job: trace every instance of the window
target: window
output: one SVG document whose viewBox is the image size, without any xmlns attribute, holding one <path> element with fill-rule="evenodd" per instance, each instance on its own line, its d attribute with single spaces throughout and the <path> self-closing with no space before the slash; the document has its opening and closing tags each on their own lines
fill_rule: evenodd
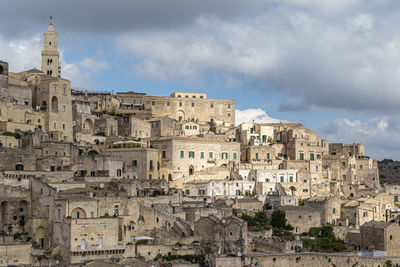
<svg viewBox="0 0 400 267">
<path fill-rule="evenodd" d="M 165 159 L 166 157 L 166 151 L 162 151 L 162 158 Z"/>
<path fill-rule="evenodd" d="M 317 154 L 317 159 L 321 159 L 321 155 L 319 154 Z"/>
<path fill-rule="evenodd" d="M 310 155 L 310 160 L 314 160 L 314 154 L 312 152 Z"/>
<path fill-rule="evenodd" d="M 117 176 L 120 177 L 122 173 L 121 169 L 117 169 Z"/>
<path fill-rule="evenodd" d="M 228 109 L 232 108 L 231 107 L 230 103 L 229 105 L 228 103 Z"/>
<path fill-rule="evenodd" d="M 114 216 L 118 216 L 119 214 L 119 206 L 118 205 L 114 205 Z"/>
<path fill-rule="evenodd" d="M 302 153 L 300 153 L 300 160 L 304 160 L 304 154 Z"/>
<path fill-rule="evenodd" d="M 289 181 L 292 182 L 293 182 L 293 176 L 289 176 Z"/>
<path fill-rule="evenodd" d="M 390 240 L 392 240 L 392 235 L 390 235 Z"/>
<path fill-rule="evenodd" d="M 154 106 L 155 105 L 155 101 L 152 101 L 152 105 Z"/>
<path fill-rule="evenodd" d="M 55 121 L 53 124 L 53 128 L 56 129 L 57 129 L 57 123 Z"/>
<path fill-rule="evenodd" d="M 189 158 L 195 158 L 195 152 L 193 151 L 189 151 Z"/>
<path fill-rule="evenodd" d="M 284 182 L 284 176 L 280 176 L 280 182 Z"/>
<path fill-rule="evenodd" d="M 204 152 L 201 152 L 200 154 L 200 158 L 203 159 L 204 159 Z"/>
<path fill-rule="evenodd" d="M 336 212 L 335 208 L 332 209 L 333 214 L 337 213 Z"/>
<path fill-rule="evenodd" d="M 209 152 L 209 158 L 210 160 L 213 159 L 213 152 Z"/>
<path fill-rule="evenodd" d="M 304 183 L 307 183 L 307 179 L 304 179 Z"/>
<path fill-rule="evenodd" d="M 210 105 L 211 108 L 214 108 L 214 104 L 212 102 Z"/>
<path fill-rule="evenodd" d="M 31 124 L 31 120 L 27 120 L 27 124 Z"/>
<path fill-rule="evenodd" d="M 228 159 L 228 153 L 224 152 L 222 154 L 222 159 Z"/>
<path fill-rule="evenodd" d="M 398 196 L 394 196 L 394 202 L 398 202 Z"/>
<path fill-rule="evenodd" d="M 133 160 L 132 163 L 132 164 L 135 168 L 137 165 L 137 160 Z"/>
<path fill-rule="evenodd" d="M 186 189 L 185 192 L 186 195 L 190 195 L 190 190 L 188 189 Z"/>
<path fill-rule="evenodd" d="M 318 172 L 319 168 L 319 166 L 317 164 L 315 167 L 315 171 Z"/>
<path fill-rule="evenodd" d="M 186 125 L 185 128 L 186 129 L 188 130 L 189 129 L 189 125 Z"/>
<path fill-rule="evenodd" d="M 270 153 L 267 153 L 267 158 L 269 161 L 270 157 Z"/>
<path fill-rule="evenodd" d="M 66 128 L 66 124 L 64 122 L 62 125 L 63 130 L 67 129 Z"/>
<path fill-rule="evenodd" d="M 28 103 L 30 102 L 26 101 L 23 103 L 27 106 L 30 104 Z"/>
<path fill-rule="evenodd" d="M 182 102 L 179 102 L 179 107 L 182 107 Z"/>
<path fill-rule="evenodd" d="M 354 197 L 354 193 L 350 193 L 350 197 Z"/>
<path fill-rule="evenodd" d="M 301 191 L 305 192 L 308 192 L 308 189 L 304 189 Z"/>
<path fill-rule="evenodd" d="M 236 160 L 237 158 L 237 153 L 235 151 L 233 154 L 233 159 Z"/>
<path fill-rule="evenodd" d="M 191 105 L 193 108 L 195 106 L 194 102 L 192 102 Z"/>
<path fill-rule="evenodd" d="M 150 166 L 150 170 L 153 170 L 154 166 L 153 165 L 153 160 L 150 160 L 149 164 Z"/>
<path fill-rule="evenodd" d="M 167 102 L 167 106 L 170 106 L 170 102 Z"/>
<path fill-rule="evenodd" d="M 255 153 L 255 157 L 257 161 L 258 159 L 258 153 Z"/>
<path fill-rule="evenodd" d="M 184 158 L 184 151 L 180 151 L 180 158 Z"/>
<path fill-rule="evenodd" d="M 62 107 L 62 111 L 65 112 L 66 110 L 66 105 L 63 105 Z"/>
<path fill-rule="evenodd" d="M 363 212 L 363 217 L 368 217 L 368 212 Z"/>
<path fill-rule="evenodd" d="M 63 95 L 66 95 L 66 87 L 63 87 Z"/>
</svg>

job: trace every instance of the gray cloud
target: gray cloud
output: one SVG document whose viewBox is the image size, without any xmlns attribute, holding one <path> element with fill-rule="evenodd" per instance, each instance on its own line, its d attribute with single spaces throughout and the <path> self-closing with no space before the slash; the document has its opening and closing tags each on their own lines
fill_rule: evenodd
<svg viewBox="0 0 400 267">
<path fill-rule="evenodd" d="M 384 117 L 374 118 L 365 121 L 344 119 L 337 119 L 320 126 L 317 132 L 330 142 L 359 143 L 363 143 L 365 146 L 367 155 L 371 156 L 380 160 L 385 158 L 400 159 L 400 138 L 398 133 L 400 121 L 397 118 Z"/>
<path fill-rule="evenodd" d="M 257 11 L 263 8 L 267 0 L 254 0 L 250 1 L 234 0 L 204 0 L 200 1 L 180 0 L 111 0 L 87 0 L 81 1 L 71 0 L 65 1 L 43 0 L 34 1 L 30 0 L 19 0 L 15 1 L 3 1 L 0 10 L 0 25 L 8 25 L 0 30 L 3 35 L 10 36 L 25 34 L 29 32 L 42 30 L 43 24 L 47 22 L 49 15 L 53 13 L 58 30 L 66 32 L 74 32 L 88 34 L 116 34 L 131 31 L 135 31 L 186 26 L 192 23 L 194 19 L 202 15 L 214 15 L 226 19 L 230 19 Z"/>
<path fill-rule="evenodd" d="M 293 5 L 287 4 L 272 6 L 257 15 L 231 21 L 212 16 L 205 16 L 197 18 L 192 26 L 180 29 L 129 33 L 117 37 L 117 45 L 125 52 L 130 53 L 136 57 L 135 73 L 146 77 L 162 79 L 179 79 L 202 78 L 212 72 L 217 73 L 236 86 L 245 87 L 249 85 L 263 91 L 276 91 L 289 97 L 288 101 L 281 104 L 280 111 L 286 106 L 291 110 L 307 110 L 311 107 L 323 107 L 349 111 L 388 113 L 397 112 L 400 101 L 400 36 L 395 33 L 394 26 L 400 24 L 398 3 L 391 1 L 379 1 L 370 4 L 376 9 L 371 9 L 366 1 L 340 1 L 335 4 L 325 1 L 315 7 L 308 5 L 309 1 L 297 0 Z M 334 15 L 320 12 L 332 10 Z M 346 10 L 347 4 L 352 7 L 351 11 Z"/>
</svg>

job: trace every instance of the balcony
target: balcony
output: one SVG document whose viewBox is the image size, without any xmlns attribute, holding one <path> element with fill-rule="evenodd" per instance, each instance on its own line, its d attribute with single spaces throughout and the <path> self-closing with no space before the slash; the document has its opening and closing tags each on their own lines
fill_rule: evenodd
<svg viewBox="0 0 400 267">
<path fill-rule="evenodd" d="M 74 256 L 82 256 L 83 254 L 88 255 L 105 254 L 103 253 L 112 254 L 123 254 L 125 251 L 126 246 L 125 245 L 105 246 L 100 247 L 97 245 L 91 245 L 93 246 L 88 246 L 84 248 L 81 248 L 81 246 L 77 246 L 70 249 L 71 254 Z"/>
</svg>

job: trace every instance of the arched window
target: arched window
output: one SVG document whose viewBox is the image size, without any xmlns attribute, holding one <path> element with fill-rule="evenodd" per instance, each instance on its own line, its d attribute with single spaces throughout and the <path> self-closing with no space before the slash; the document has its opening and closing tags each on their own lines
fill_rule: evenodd
<svg viewBox="0 0 400 267">
<path fill-rule="evenodd" d="M 56 96 L 53 96 L 51 102 L 52 113 L 53 112 L 58 112 L 58 100 Z"/>
</svg>

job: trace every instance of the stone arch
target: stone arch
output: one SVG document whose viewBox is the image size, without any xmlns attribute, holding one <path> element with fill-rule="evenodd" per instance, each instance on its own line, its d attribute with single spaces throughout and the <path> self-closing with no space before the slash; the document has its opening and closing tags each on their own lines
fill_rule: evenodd
<svg viewBox="0 0 400 267">
<path fill-rule="evenodd" d="M 46 247 L 45 246 L 45 240 L 46 236 L 45 235 L 45 231 L 44 227 L 41 226 L 37 228 L 35 232 L 35 240 L 37 247 L 42 248 Z"/>
<path fill-rule="evenodd" d="M 84 218 L 86 218 L 86 213 L 82 208 L 78 207 L 74 209 L 73 209 L 71 213 L 71 217 L 75 219 Z"/>
<path fill-rule="evenodd" d="M 53 96 L 51 100 L 51 111 L 53 112 L 57 112 L 58 110 L 58 98 L 55 96 Z"/>
<path fill-rule="evenodd" d="M 93 150 L 88 151 L 88 155 L 90 156 L 99 155 L 99 152 L 95 150 L 91 149 Z"/>
<path fill-rule="evenodd" d="M 180 121 L 184 121 L 185 119 L 185 112 L 181 110 L 178 110 L 176 113 L 176 118 Z"/>
<path fill-rule="evenodd" d="M 92 119 L 86 118 L 83 123 L 82 125 L 82 129 L 86 132 L 87 132 L 91 134 L 93 133 L 94 125 L 93 121 L 91 120 Z"/>
</svg>

